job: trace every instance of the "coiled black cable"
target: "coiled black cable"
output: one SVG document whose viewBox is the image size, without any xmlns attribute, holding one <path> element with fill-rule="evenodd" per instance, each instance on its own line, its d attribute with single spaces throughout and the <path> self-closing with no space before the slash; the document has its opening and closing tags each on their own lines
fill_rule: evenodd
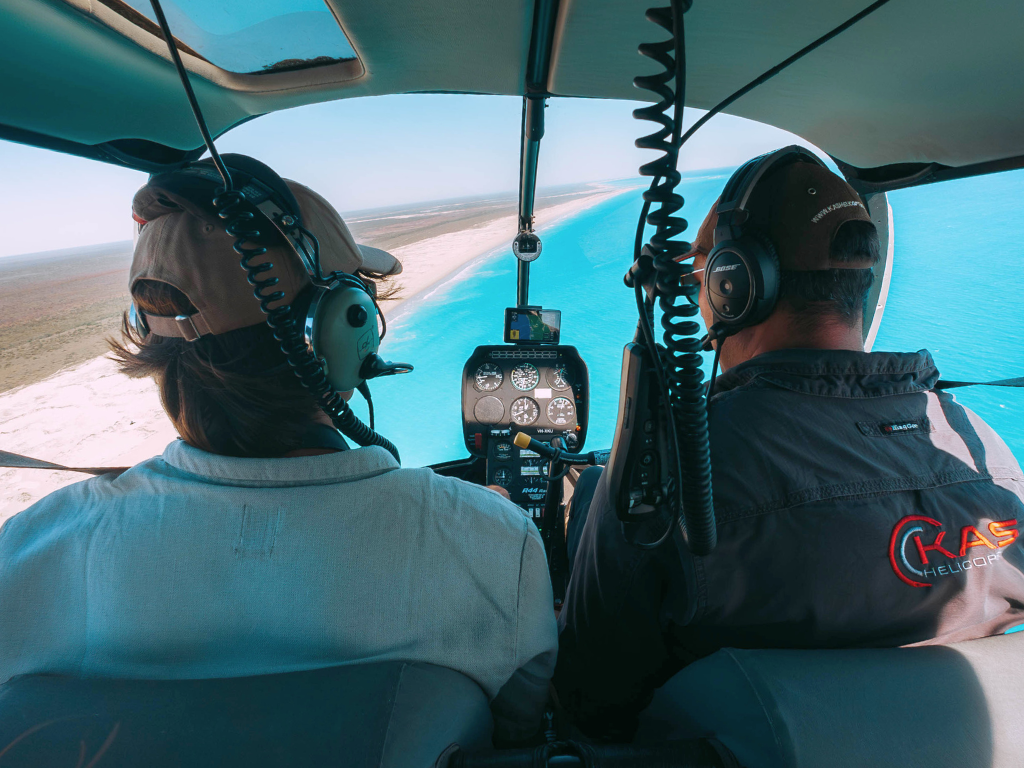
<svg viewBox="0 0 1024 768">
<path fill-rule="evenodd" d="M 664 400 L 668 403 L 668 432 L 674 451 L 673 464 L 675 480 L 670 493 L 674 500 L 674 524 L 679 521 L 682 512 L 682 534 L 690 550 L 697 555 L 710 553 L 717 541 L 712 494 L 710 453 L 703 379 L 699 324 L 691 319 L 699 312 L 694 300 L 677 306 L 679 298 L 695 298 L 700 286 L 685 279 L 694 268 L 677 260 L 691 250 L 688 242 L 674 239 L 689 227 L 685 219 L 677 215 L 686 201 L 674 190 L 682 178 L 677 169 L 685 97 L 684 12 L 690 8 L 690 0 L 674 0 L 669 8 L 648 9 L 646 18 L 671 33 L 669 41 L 640 45 L 639 52 L 664 67 L 662 73 L 634 78 L 634 85 L 657 94 L 659 102 L 634 110 L 633 117 L 659 124 L 660 129 L 635 141 L 638 148 L 660 151 L 662 156 L 640 167 L 640 174 L 653 180 L 646 191 L 636 239 L 636 261 L 648 260 L 655 273 L 654 290 L 662 316 L 664 352 L 654 342 L 651 321 L 653 305 L 643 298 L 638 279 L 635 284 L 642 333 L 651 352 Z M 644 229 L 648 224 L 656 228 L 647 245 L 641 248 Z M 646 546 L 657 546 L 669 537 L 671 526 L 660 539 Z"/>
<path fill-rule="evenodd" d="M 690 526 L 684 537 L 694 554 L 712 550 L 717 539 L 714 522 L 705 400 L 700 365 L 699 345 L 693 337 L 698 330 L 697 323 L 687 320 L 698 313 L 695 298 L 700 285 L 685 280 L 692 267 L 674 261 L 690 249 L 690 244 L 670 239 L 687 228 L 685 220 L 675 216 L 685 201 L 673 191 L 681 178 L 676 169 L 679 147 L 716 114 L 889 2 L 878 0 L 726 97 L 681 135 L 685 82 L 685 69 L 682 16 L 693 0 L 674 0 L 670 9 L 648 9 L 647 18 L 673 34 L 673 39 L 662 43 L 640 45 L 639 53 L 662 64 L 664 72 L 634 79 L 634 85 L 657 94 L 660 102 L 633 111 L 634 117 L 658 123 L 661 129 L 636 141 L 636 147 L 660 150 L 664 156 L 641 167 L 641 175 L 654 177 L 647 192 L 636 231 L 633 266 L 626 280 L 635 290 L 641 334 L 651 354 L 663 401 L 671 402 L 670 441 L 676 448 L 676 471 L 681 483 L 677 493 Z M 659 296 L 668 368 L 663 366 L 653 338 L 653 303 L 645 298 L 640 278 L 649 267 L 655 269 L 655 292 Z M 648 246 L 642 246 L 646 223 L 658 227 Z M 646 546 L 657 546 L 669 537 L 671 526 L 660 539 Z M 691 306 L 675 307 L 675 301 L 684 296 Z M 659 210 L 649 214 L 652 203 L 659 203 Z M 720 341 L 715 356 L 715 369 L 721 350 Z M 666 114 L 670 106 L 674 107 L 672 119 Z M 685 441 L 678 440 L 680 431 L 688 437 Z M 674 44 L 676 58 L 669 56 Z M 674 77 L 675 89 L 669 86 Z"/>
<path fill-rule="evenodd" d="M 281 303 L 273 307 L 269 305 L 283 301 L 286 293 L 274 289 L 280 280 L 272 275 L 261 280 L 260 275 L 275 268 L 272 262 L 253 263 L 253 260 L 267 253 L 267 248 L 260 246 L 246 247 L 247 242 L 259 239 L 262 234 L 255 226 L 255 214 L 249 209 L 241 192 L 230 189 L 217 195 L 213 202 L 219 217 L 225 221 L 225 231 L 235 239 L 232 247 L 241 257 L 240 265 L 246 272 L 262 311 L 267 315 L 267 323 L 293 371 L 304 385 L 315 397 L 318 405 L 331 419 L 336 428 L 360 446 L 375 445 L 385 448 L 400 462 L 400 457 L 396 446 L 360 421 L 341 394 L 330 384 L 323 366 L 306 343 L 305 336 L 290 305 Z"/>
<path fill-rule="evenodd" d="M 204 142 L 223 181 L 213 200 L 217 214 L 225 223 L 225 231 L 234 238 L 233 249 L 242 257 L 240 263 L 267 319 L 267 323 L 293 371 L 304 385 L 315 397 L 319 406 L 331 419 L 334 426 L 360 446 L 376 445 L 385 448 L 400 462 L 398 450 L 394 444 L 361 422 L 355 415 L 342 395 L 330 384 L 323 366 L 310 349 L 290 304 L 270 305 L 286 298 L 283 291 L 273 289 L 280 282 L 275 276 L 261 279 L 260 275 L 275 268 L 270 261 L 254 264 L 252 260 L 268 252 L 262 245 L 246 247 L 246 243 L 260 239 L 264 235 L 255 224 L 256 215 L 242 192 L 234 188 L 230 172 L 216 148 L 208 129 L 159 0 L 150 0 Z M 317 257 L 315 278 L 323 279 Z M 336 278 L 357 281 L 356 277 L 336 274 Z M 315 238 L 310 235 L 314 248 L 318 249 Z"/>
</svg>

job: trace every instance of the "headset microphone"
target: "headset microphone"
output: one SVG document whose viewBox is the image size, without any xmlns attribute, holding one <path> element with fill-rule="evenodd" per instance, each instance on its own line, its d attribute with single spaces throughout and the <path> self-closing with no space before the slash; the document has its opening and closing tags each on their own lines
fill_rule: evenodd
<svg viewBox="0 0 1024 768">
<path fill-rule="evenodd" d="M 325 289 L 318 289 L 306 314 L 304 332 L 306 341 L 315 356 L 320 360 L 327 378 L 336 390 L 344 392 L 362 388 L 365 381 L 382 376 L 411 372 L 414 367 L 405 363 L 391 363 L 384 360 L 377 354 L 381 338 L 378 328 L 378 317 L 382 318 L 372 295 L 364 288 L 360 289 L 349 284 L 335 284 Z"/>
</svg>

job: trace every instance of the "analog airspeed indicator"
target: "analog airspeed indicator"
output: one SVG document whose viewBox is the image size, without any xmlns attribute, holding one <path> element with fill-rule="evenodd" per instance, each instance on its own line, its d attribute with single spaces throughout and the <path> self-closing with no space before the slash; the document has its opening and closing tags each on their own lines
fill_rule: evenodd
<svg viewBox="0 0 1024 768">
<path fill-rule="evenodd" d="M 569 399 L 563 397 L 559 397 L 552 400 L 548 405 L 546 411 L 549 420 L 553 425 L 562 426 L 572 423 L 575 418 L 575 408 L 573 404 Z"/>
<path fill-rule="evenodd" d="M 503 373 L 501 368 L 497 365 L 493 363 L 484 363 L 480 365 L 475 374 L 475 386 L 478 391 L 489 392 L 497 390 L 501 385 L 503 381 Z"/>
<path fill-rule="evenodd" d="M 547 380 L 549 384 L 553 389 L 561 391 L 569 389 L 574 384 L 574 375 L 572 370 L 567 364 L 559 364 L 559 365 L 547 371 Z"/>
<path fill-rule="evenodd" d="M 521 426 L 527 426 L 534 423 L 539 419 L 540 411 L 538 404 L 532 399 L 528 397 L 520 397 L 511 404 L 510 411 L 511 418 L 514 423 Z"/>
<path fill-rule="evenodd" d="M 511 380 L 514 387 L 521 391 L 529 391 L 535 388 L 540 380 L 539 370 L 533 365 L 529 363 L 523 363 L 514 367 L 511 372 Z"/>
</svg>

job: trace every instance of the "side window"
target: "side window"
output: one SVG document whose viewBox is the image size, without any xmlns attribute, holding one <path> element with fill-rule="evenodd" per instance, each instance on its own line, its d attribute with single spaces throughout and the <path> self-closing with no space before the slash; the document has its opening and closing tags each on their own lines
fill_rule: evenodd
<svg viewBox="0 0 1024 768">
<path fill-rule="evenodd" d="M 1024 313 L 1019 308 L 1024 289 L 1024 244 L 1019 237 L 1024 228 L 1024 211 L 1019 202 L 1024 194 L 1024 171 L 1016 171 L 899 190 L 888 195 L 893 214 L 894 250 L 890 289 L 874 350 L 930 350 L 944 379 L 982 381 L 1024 376 Z M 977 413 L 999 433 L 1020 461 L 1024 460 L 1024 390 L 998 387 L 972 387 L 953 390 L 957 400 Z"/>
</svg>

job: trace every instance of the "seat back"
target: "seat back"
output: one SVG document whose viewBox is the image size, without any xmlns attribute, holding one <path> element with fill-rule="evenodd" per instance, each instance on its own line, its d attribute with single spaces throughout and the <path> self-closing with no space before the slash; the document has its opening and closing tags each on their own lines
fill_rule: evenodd
<svg viewBox="0 0 1024 768">
<path fill-rule="evenodd" d="M 1024 765 L 1024 637 L 1023 633 L 941 646 L 894 649 L 742 651 L 728 648 L 687 667 L 659 690 L 651 707 L 643 714 L 638 740 L 713 736 L 725 744 L 746 768 L 813 767 L 933 768 L 941 764 L 963 768 L 1006 768 Z"/>
<path fill-rule="evenodd" d="M 427 768 L 452 744 L 480 748 L 490 746 L 492 723 L 487 696 L 471 679 L 451 670 L 430 665 L 387 662 L 245 678 L 177 681 L 106 680 L 37 675 L 17 677 L 0 687 L 0 768 L 73 765 L 112 768 L 123 766 L 350 766 L 382 768 Z"/>
</svg>

